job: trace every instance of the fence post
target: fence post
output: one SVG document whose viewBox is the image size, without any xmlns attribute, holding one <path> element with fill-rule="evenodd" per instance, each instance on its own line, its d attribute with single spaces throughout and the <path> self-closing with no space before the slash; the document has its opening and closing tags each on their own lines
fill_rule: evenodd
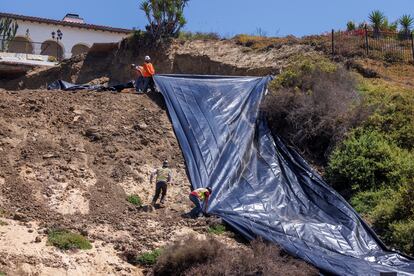
<svg viewBox="0 0 414 276">
<path fill-rule="evenodd" d="M 365 41 L 366 55 L 369 56 L 369 49 L 368 34 L 368 29 L 366 25 L 365 26 Z"/>
<path fill-rule="evenodd" d="M 414 61 L 414 35 L 412 32 L 411 35 L 411 45 L 412 51 L 413 59 Z"/>
<path fill-rule="evenodd" d="M 332 56 L 336 55 L 335 54 L 335 50 L 334 37 L 334 30 L 333 28 L 331 34 L 332 48 Z"/>
</svg>

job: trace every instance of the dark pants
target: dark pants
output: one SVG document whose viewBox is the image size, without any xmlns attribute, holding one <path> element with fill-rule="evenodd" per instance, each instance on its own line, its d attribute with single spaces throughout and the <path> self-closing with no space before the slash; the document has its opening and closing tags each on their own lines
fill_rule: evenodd
<svg viewBox="0 0 414 276">
<path fill-rule="evenodd" d="M 163 181 L 160 181 L 156 183 L 156 188 L 155 195 L 152 202 L 154 205 L 158 199 L 161 193 L 161 204 L 163 204 L 166 196 L 167 190 L 167 183 Z"/>
<path fill-rule="evenodd" d="M 195 205 L 195 206 L 190 212 L 190 216 L 194 218 L 197 218 L 202 212 L 202 207 L 200 199 L 197 196 L 190 194 L 189 198 Z"/>
<path fill-rule="evenodd" d="M 155 90 L 155 85 L 154 81 L 152 77 L 144 77 L 143 80 L 143 92 L 147 92 L 147 91 L 149 87 L 152 92 L 156 91 Z"/>
<path fill-rule="evenodd" d="M 135 88 L 137 92 L 139 91 L 143 91 L 144 83 L 144 78 L 141 76 L 139 76 L 136 81 L 135 84 Z"/>
</svg>

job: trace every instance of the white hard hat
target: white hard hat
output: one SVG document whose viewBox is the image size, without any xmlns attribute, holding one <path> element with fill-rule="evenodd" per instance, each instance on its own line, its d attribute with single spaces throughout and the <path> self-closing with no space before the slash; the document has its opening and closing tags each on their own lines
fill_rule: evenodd
<svg viewBox="0 0 414 276">
<path fill-rule="evenodd" d="M 150 61 L 151 60 L 150 56 L 145 56 L 145 61 Z"/>
</svg>

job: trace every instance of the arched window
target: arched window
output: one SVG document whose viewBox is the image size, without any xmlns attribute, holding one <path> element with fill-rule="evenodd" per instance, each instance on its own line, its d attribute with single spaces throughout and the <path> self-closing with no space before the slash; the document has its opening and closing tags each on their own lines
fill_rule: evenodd
<svg viewBox="0 0 414 276">
<path fill-rule="evenodd" d="M 44 42 L 43 42 L 41 46 L 41 55 L 46 55 L 55 57 L 59 60 L 61 60 L 63 57 L 64 51 L 62 46 L 55 41 L 49 40 Z"/>
<path fill-rule="evenodd" d="M 34 48 L 33 50 L 33 46 L 31 42 L 28 38 L 19 36 L 16 36 L 9 44 L 8 48 L 8 52 L 14 53 L 18 53 L 33 54 Z"/>
<path fill-rule="evenodd" d="M 72 51 L 71 49 L 72 56 L 81 55 L 79 54 L 87 53 L 89 51 L 89 47 L 83 44 L 75 44 L 77 45 L 73 46 Z"/>
</svg>

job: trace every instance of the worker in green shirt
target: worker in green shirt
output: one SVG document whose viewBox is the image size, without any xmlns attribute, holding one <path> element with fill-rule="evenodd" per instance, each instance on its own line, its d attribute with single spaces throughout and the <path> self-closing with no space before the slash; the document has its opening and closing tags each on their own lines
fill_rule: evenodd
<svg viewBox="0 0 414 276">
<path fill-rule="evenodd" d="M 167 192 L 167 187 L 170 182 L 171 184 L 172 177 L 172 173 L 169 167 L 169 165 L 168 161 L 164 161 L 162 167 L 157 169 L 151 174 L 150 179 L 150 183 L 152 183 L 155 176 L 156 191 L 152 201 L 152 204 L 154 207 L 161 193 L 161 198 L 160 202 L 163 206 Z"/>
</svg>

